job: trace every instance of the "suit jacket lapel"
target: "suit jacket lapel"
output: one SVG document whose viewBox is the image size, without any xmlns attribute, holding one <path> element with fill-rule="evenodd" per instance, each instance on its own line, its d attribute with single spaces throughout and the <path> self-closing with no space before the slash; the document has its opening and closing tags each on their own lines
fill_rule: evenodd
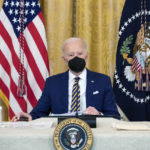
<svg viewBox="0 0 150 150">
<path fill-rule="evenodd" d="M 69 82 L 68 84 L 69 81 L 68 76 L 69 78 L 68 72 L 69 71 L 65 72 L 63 76 L 61 76 L 62 78 L 61 79 L 62 83 L 61 81 L 60 86 L 62 86 L 62 90 L 63 89 L 61 93 L 62 97 L 63 106 L 64 108 L 64 112 L 68 112 L 68 86 Z"/>
<path fill-rule="evenodd" d="M 90 106 L 90 102 L 93 90 L 95 81 L 94 82 L 94 78 L 92 76 L 91 70 L 90 72 L 87 68 L 87 80 L 86 93 L 86 107 Z"/>
</svg>

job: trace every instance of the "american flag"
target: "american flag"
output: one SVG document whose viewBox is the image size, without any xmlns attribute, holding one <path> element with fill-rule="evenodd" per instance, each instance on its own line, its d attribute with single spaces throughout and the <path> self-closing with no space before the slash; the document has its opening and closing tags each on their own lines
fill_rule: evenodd
<svg viewBox="0 0 150 150">
<path fill-rule="evenodd" d="M 31 110 L 36 104 L 41 95 L 46 79 L 49 75 L 49 69 L 48 60 L 47 45 L 45 33 L 44 22 L 40 7 L 38 0 L 4 0 L 3 6 L 0 12 L 0 96 L 7 106 L 9 110 L 9 115 L 10 119 L 17 113 L 22 111 L 25 112 L 30 112 Z M 22 69 L 26 89 L 26 93 L 21 97 L 17 96 L 18 85 L 20 73 L 20 66 Z M 21 26 L 21 20 L 23 20 L 23 26 Z M 22 37 L 24 43 L 20 43 Z M 23 18 L 19 18 L 22 14 Z"/>
<path fill-rule="evenodd" d="M 145 66 L 144 63 L 143 57 L 141 55 L 139 51 L 135 54 L 135 55 L 133 59 L 132 70 L 137 72 L 141 71 L 144 67 Z"/>
</svg>

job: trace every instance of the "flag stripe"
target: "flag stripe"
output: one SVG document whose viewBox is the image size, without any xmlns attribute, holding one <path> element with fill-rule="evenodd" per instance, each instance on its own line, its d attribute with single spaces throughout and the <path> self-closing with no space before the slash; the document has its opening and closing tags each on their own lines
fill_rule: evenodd
<svg viewBox="0 0 150 150">
<path fill-rule="evenodd" d="M 9 98 L 9 90 L 7 86 L 5 84 L 1 78 L 0 79 L 0 83 L 2 91 L 4 92 L 6 97 L 7 97 L 8 100 Z M 2 70 L 1 67 L 0 65 L 0 70 Z"/>
<path fill-rule="evenodd" d="M 35 18 L 34 18 L 33 22 L 41 37 L 42 42 L 43 40 L 44 45 L 46 48 L 46 53 L 47 51 L 47 41 L 46 43 L 47 40 L 45 34 L 46 34 L 45 31 L 43 20 L 41 18 L 41 14 L 43 13 L 39 13 L 39 15 Z M 45 65 L 49 65 L 48 64 L 46 61 L 47 64 Z M 40 30 L 37 29 L 40 28 Z M 44 34 L 43 35 L 43 33 L 44 33 Z M 45 52 L 44 51 L 44 53 L 45 53 Z M 47 56 L 47 58 L 48 58 L 48 57 Z M 48 68 L 49 70 L 49 67 Z"/>
<path fill-rule="evenodd" d="M 13 98 L 13 100 L 15 104 L 13 104 L 17 107 L 15 108 L 17 112 L 18 112 L 22 111 L 18 103 L 14 97 L 11 91 L 9 94 L 9 98 Z M 3 70 L 2 66 L 1 68 L 1 72 L 2 70 L 5 76 L 5 79 L 9 80 L 9 77 L 5 71 L 6 70 Z M 4 84 L 2 80 L 2 84 L 5 85 L 6 85 L 6 81 Z M 12 102 L 9 101 L 10 106 L 11 104 L 10 103 Z M 8 86 L 7 87 L 9 90 Z M 10 89 L 12 90 L 13 88 Z M 10 86 L 12 87 L 14 86 Z M 5 81 L 5 80 L 4 79 L 4 81 Z M 12 82 L 12 84 L 13 84 L 13 83 Z"/>
<path fill-rule="evenodd" d="M 20 106 L 23 111 L 25 111 L 27 110 L 23 108 L 26 108 L 24 107 L 26 104 L 25 100 L 23 99 L 25 98 L 17 99 L 17 94 L 16 90 L 17 92 L 17 87 L 12 78 L 10 74 L 6 74 L 8 73 L 5 71 L 6 70 L 2 68 L 4 67 L 1 67 L 1 71 L 3 72 L 5 78 L 3 78 L 6 82 L 7 80 L 7 85 L 5 81 L 5 83 L 8 89 L 9 89 L 10 86 L 10 89 L 13 94 L 15 98 L 18 102 Z M 2 64 L 2 66 L 4 65 L 6 64 Z"/>
<path fill-rule="evenodd" d="M 2 66 L 0 66 L 0 70 L 3 71 L 3 77 L 2 84 L 5 84 L 5 89 L 8 90 L 10 89 L 10 79 L 6 72 L 5 71 Z M 9 92 L 6 96 L 8 97 L 9 96 Z M 3 82 L 4 80 L 5 82 L 6 83 Z"/>
<path fill-rule="evenodd" d="M 36 38 L 39 38 L 38 35 L 35 35 L 35 30 L 34 33 L 33 32 L 31 36 L 31 31 L 32 31 L 34 27 L 32 26 L 30 26 L 30 30 L 28 30 L 29 28 L 26 29 L 26 35 L 28 38 L 28 40 L 26 41 L 30 51 L 33 57 L 34 59 L 35 57 L 35 62 L 37 65 L 38 66 L 42 66 L 44 67 L 40 67 L 38 68 L 41 74 L 43 79 L 45 78 L 46 72 L 48 72 L 48 71 L 45 65 L 45 62 L 44 62 L 40 52 L 39 49 L 41 48 L 36 46 L 38 46 L 37 43 L 35 43 Z M 39 42 L 41 41 L 37 42 L 42 45 L 43 44 Z M 35 39 L 32 38 L 35 37 Z"/>
<path fill-rule="evenodd" d="M 33 56 L 32 53 L 31 53 L 26 40 L 24 41 L 25 49 L 24 51 L 27 59 L 27 60 L 32 71 L 36 80 L 36 81 L 38 84 L 41 90 L 43 90 L 44 79 L 41 74 L 38 66 L 37 65 Z"/>
<path fill-rule="evenodd" d="M 40 35 L 35 25 L 33 24 L 35 23 L 30 23 L 28 27 L 28 28 L 30 32 L 31 34 L 32 32 L 32 37 L 37 46 L 39 51 L 37 51 L 37 53 L 41 52 L 40 53 L 44 61 L 45 65 L 42 66 L 45 66 L 48 71 L 48 67 L 47 63 L 48 59 L 44 59 L 47 54 L 46 48 Z M 39 20 L 37 23 L 39 24 Z"/>
<path fill-rule="evenodd" d="M 43 16 L 44 15 L 40 12 L 38 15 L 44 26 L 44 24 L 45 24 Z M 44 34 L 43 33 L 43 35 L 44 35 Z M 47 44 L 46 43 L 46 45 L 47 45 Z"/>
<path fill-rule="evenodd" d="M 10 75 L 10 66 L 7 60 L 3 54 L 1 50 L 0 52 L 1 64 L 4 69 L 7 73 L 8 74 Z"/>
<path fill-rule="evenodd" d="M 15 114 L 12 110 L 10 106 L 9 108 L 9 117 L 12 118 Z"/>
<path fill-rule="evenodd" d="M 16 114 L 23 111 L 20 107 L 14 96 L 12 92 L 10 90 L 10 97 L 8 97 L 12 100 L 9 102 L 11 109 L 12 107 L 12 111 Z"/>
</svg>

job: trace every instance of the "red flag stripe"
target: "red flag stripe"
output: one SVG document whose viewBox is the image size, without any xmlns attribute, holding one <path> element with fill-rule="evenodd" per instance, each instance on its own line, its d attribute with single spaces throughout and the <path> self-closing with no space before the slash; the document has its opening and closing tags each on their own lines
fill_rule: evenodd
<svg viewBox="0 0 150 150">
<path fill-rule="evenodd" d="M 10 75 L 10 69 L 11 71 L 10 66 L 7 60 L 3 54 L 1 50 L 0 52 L 1 64 L 7 73 L 8 74 Z"/>
<path fill-rule="evenodd" d="M 33 108 L 34 107 L 35 107 L 37 103 L 37 100 L 31 88 L 31 87 L 28 82 L 26 82 L 27 90 L 27 97 L 29 101 Z"/>
<path fill-rule="evenodd" d="M 43 90 L 45 80 L 44 79 L 41 74 L 37 65 L 35 61 L 35 59 L 32 54 L 27 44 L 26 40 L 25 38 L 24 45 L 25 49 L 24 50 L 28 63 L 33 73 L 34 77 L 36 80 L 36 81 L 38 84 L 41 90 Z"/>
<path fill-rule="evenodd" d="M 9 98 L 9 90 L 7 86 L 5 84 L 1 78 L 0 77 L 1 88 L 3 92 L 4 94 L 5 92 L 5 96 L 7 97 L 8 100 Z"/>
<path fill-rule="evenodd" d="M 25 106 L 27 105 L 25 99 L 23 97 L 21 98 L 17 96 L 17 91 L 16 93 L 17 89 L 17 86 L 14 82 L 11 76 L 10 75 L 11 81 L 10 88 L 13 95 L 20 106 L 23 111 L 26 112 L 27 110 Z"/>
<path fill-rule="evenodd" d="M 43 15 L 41 11 L 38 15 L 43 24 L 45 24 L 43 17 Z"/>
<path fill-rule="evenodd" d="M 43 19 L 42 21 L 43 17 L 42 20 L 40 15 L 41 14 L 43 13 L 41 13 L 36 17 L 34 18 L 33 22 L 41 37 L 43 41 L 46 48 L 47 50 L 47 40 L 45 34 L 46 36 L 46 33 L 44 25 L 45 25 Z M 49 65 L 49 62 L 46 63 Z M 47 57 L 48 59 L 48 54 Z M 48 50 L 47 51 L 48 53 Z"/>
<path fill-rule="evenodd" d="M 39 66 L 41 67 L 38 67 L 39 70 L 44 80 L 47 76 L 48 72 L 48 71 L 45 65 L 45 63 L 36 44 L 32 36 L 32 35 L 28 29 L 27 27 L 25 31 L 27 32 L 25 34 L 28 40 L 26 41 L 29 49 L 31 53 L 35 60 L 36 65 Z"/>
<path fill-rule="evenodd" d="M 9 108 L 9 116 L 10 120 L 14 115 L 15 117 L 15 114 L 11 108 L 10 106 Z"/>
<path fill-rule="evenodd" d="M 19 98 L 17 95 L 17 91 L 16 93 L 17 89 L 17 86 L 14 82 L 11 75 L 10 71 L 10 67 L 5 57 L 2 53 L 1 51 L 0 54 L 0 58 L 3 60 L 1 64 L 4 69 L 7 73 L 10 79 L 10 87 L 11 91 L 13 94 L 15 98 L 18 102 L 22 110 L 26 112 L 27 111 L 24 106 L 26 105 L 26 100 L 25 102 L 24 98 Z"/>
<path fill-rule="evenodd" d="M 29 30 L 36 44 L 43 59 L 45 63 L 45 65 L 47 68 L 47 70 L 49 70 L 47 62 L 48 62 L 47 51 L 42 39 L 41 38 L 41 37 L 38 31 L 33 23 L 31 22 L 28 26 L 28 30 Z M 47 59 L 44 59 L 45 58 Z"/>
</svg>

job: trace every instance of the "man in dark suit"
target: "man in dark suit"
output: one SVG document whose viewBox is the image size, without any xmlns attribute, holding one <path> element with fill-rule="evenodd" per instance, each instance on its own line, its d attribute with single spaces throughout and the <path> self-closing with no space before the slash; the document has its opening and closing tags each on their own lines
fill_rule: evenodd
<svg viewBox="0 0 150 150">
<path fill-rule="evenodd" d="M 66 64 L 68 65 L 69 69 L 68 71 L 54 76 L 49 77 L 46 81 L 44 89 L 42 95 L 37 104 L 35 108 L 29 114 L 22 112 L 18 113 L 17 115 L 13 117 L 12 121 L 18 121 L 22 117 L 26 117 L 30 120 L 42 117 L 47 117 L 50 113 L 55 114 L 60 114 L 79 111 L 83 112 L 84 114 L 95 115 L 107 115 L 119 117 L 119 114 L 115 102 L 115 100 L 111 84 L 110 78 L 106 75 L 90 71 L 85 68 L 88 57 L 87 48 L 85 43 L 82 39 L 78 38 L 70 38 L 64 42 L 62 47 L 63 53 L 63 58 Z M 77 86 L 74 88 L 74 84 Z"/>
</svg>

